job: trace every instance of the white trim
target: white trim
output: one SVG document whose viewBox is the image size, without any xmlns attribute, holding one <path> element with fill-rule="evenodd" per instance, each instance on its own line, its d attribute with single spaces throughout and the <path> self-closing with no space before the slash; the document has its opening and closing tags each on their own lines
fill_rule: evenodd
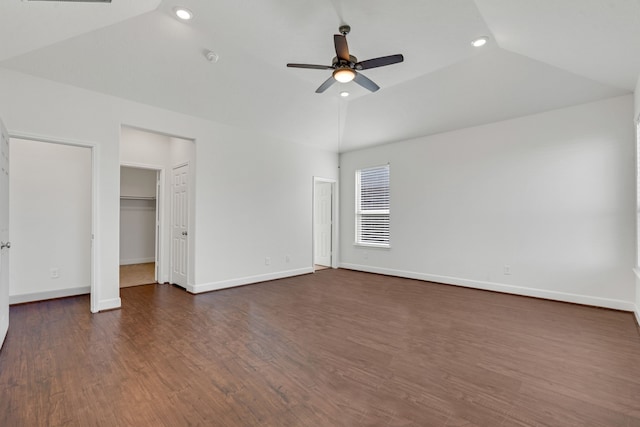
<svg viewBox="0 0 640 427">
<path fill-rule="evenodd" d="M 99 204 L 100 184 L 98 171 L 99 167 L 99 157 L 100 147 L 97 145 L 92 148 L 92 178 L 93 182 L 92 191 L 92 249 L 90 303 L 92 313 L 99 312 L 100 300 L 99 296 L 101 287 L 100 270 L 101 264 L 96 261 L 99 259 L 101 240 L 99 230 Z"/>
<path fill-rule="evenodd" d="M 117 309 L 121 308 L 121 298 L 119 297 L 117 298 L 100 301 L 100 303 L 98 307 L 98 311 L 101 311 Z"/>
<path fill-rule="evenodd" d="M 168 243 L 166 241 L 167 228 L 171 225 L 166 223 L 165 216 L 166 204 L 168 199 L 165 193 L 165 166 L 161 165 L 133 162 L 124 162 L 120 161 L 120 166 L 142 169 L 155 170 L 157 175 L 155 207 L 158 224 L 154 226 L 155 236 L 155 258 L 150 261 L 142 261 L 145 262 L 156 262 L 155 274 L 155 280 L 160 283 L 167 282 L 169 273 L 165 271 L 166 267 L 165 247 Z M 122 260 L 119 265 L 125 265 Z"/>
<path fill-rule="evenodd" d="M 11 295 L 9 301 L 11 305 L 37 301 L 41 301 L 58 298 L 89 294 L 91 290 L 90 286 L 81 287 L 71 288 L 49 291 L 29 293 L 25 294 Z"/>
<path fill-rule="evenodd" d="M 324 182 L 331 184 L 332 210 L 332 231 L 331 268 L 338 268 L 339 250 L 339 226 L 339 213 L 338 204 L 339 204 L 337 180 L 333 179 L 314 176 L 313 178 L 312 199 L 312 240 L 311 263 L 315 272 L 315 201 L 316 203 L 315 193 L 316 183 Z"/>
<path fill-rule="evenodd" d="M 391 249 L 391 245 L 389 244 L 383 244 L 365 243 L 361 243 L 355 242 L 354 241 L 353 246 L 357 247 L 372 248 L 387 249 Z"/>
<path fill-rule="evenodd" d="M 597 297 L 552 291 L 535 288 L 523 287 L 484 281 L 479 281 L 447 276 L 436 275 L 414 272 L 381 268 L 362 265 L 343 263 L 340 268 L 393 276 L 407 278 L 459 286 L 505 293 L 572 303 L 586 305 L 608 308 L 633 312 L 636 308 L 633 302 L 620 300 Z"/>
<path fill-rule="evenodd" d="M 164 169 L 164 165 L 149 164 L 145 163 L 129 162 L 122 162 L 121 160 L 120 165 L 121 167 L 125 167 L 142 169 L 155 170 L 160 170 Z"/>
<path fill-rule="evenodd" d="M 69 139 L 64 139 L 32 134 L 26 132 L 14 131 L 9 133 L 9 138 L 15 138 L 77 147 L 88 148 L 91 150 L 92 195 L 91 218 L 91 250 L 90 299 L 90 312 L 97 313 L 101 304 L 100 297 L 101 283 L 99 271 L 101 265 L 96 261 L 99 260 L 101 241 L 99 222 L 100 218 L 99 213 L 99 205 L 100 183 L 99 177 L 100 155 L 100 146 L 94 143 Z"/>
<path fill-rule="evenodd" d="M 279 279 L 301 275 L 312 273 L 314 272 L 312 267 L 283 271 L 271 273 L 245 277 L 195 285 L 187 285 L 186 290 L 191 293 L 195 294 L 223 289 Z"/>
<path fill-rule="evenodd" d="M 120 265 L 130 265 L 148 263 L 155 262 L 155 257 L 148 257 L 146 258 L 142 258 L 130 259 L 120 260 Z"/>
<path fill-rule="evenodd" d="M 174 170 L 181 167 L 186 166 L 190 166 L 190 161 L 184 161 L 186 162 L 179 163 L 175 165 L 172 166 L 172 170 Z"/>
</svg>

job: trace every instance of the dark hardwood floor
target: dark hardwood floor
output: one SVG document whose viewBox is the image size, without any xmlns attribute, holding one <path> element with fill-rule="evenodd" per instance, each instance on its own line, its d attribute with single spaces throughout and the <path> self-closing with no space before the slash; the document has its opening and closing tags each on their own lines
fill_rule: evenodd
<svg viewBox="0 0 640 427">
<path fill-rule="evenodd" d="M 640 336 L 632 314 L 627 313 L 344 270 L 323 270 L 314 274 L 194 296 L 170 285 L 150 285 L 121 289 L 122 310 L 90 315 L 88 295 L 10 307 L 11 327 L 0 356 L 0 426 L 424 426 L 640 426 Z"/>
</svg>

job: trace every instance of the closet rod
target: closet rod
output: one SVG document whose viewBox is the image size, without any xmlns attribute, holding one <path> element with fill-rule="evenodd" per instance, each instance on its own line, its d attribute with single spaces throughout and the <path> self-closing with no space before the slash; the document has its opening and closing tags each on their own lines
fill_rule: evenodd
<svg viewBox="0 0 640 427">
<path fill-rule="evenodd" d="M 153 196 L 148 197 L 142 196 L 120 196 L 120 199 L 131 200 L 156 200 L 156 197 L 151 197 Z"/>
</svg>

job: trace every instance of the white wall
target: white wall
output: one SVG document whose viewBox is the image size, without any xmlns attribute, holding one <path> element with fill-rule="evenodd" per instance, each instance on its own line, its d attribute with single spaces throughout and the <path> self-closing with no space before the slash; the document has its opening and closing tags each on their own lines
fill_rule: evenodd
<svg viewBox="0 0 640 427">
<path fill-rule="evenodd" d="M 125 167 L 121 167 L 120 230 L 120 265 L 124 265 L 154 262 L 156 255 L 156 178 L 157 172 L 154 170 Z"/>
<path fill-rule="evenodd" d="M 177 135 L 195 140 L 196 158 L 194 182 L 195 188 L 192 230 L 192 291 L 206 290 L 308 271 L 312 268 L 311 223 L 313 175 L 337 179 L 337 154 L 283 141 L 247 130 L 242 130 L 209 121 L 60 84 L 0 68 L 0 113 L 11 135 L 36 135 L 93 144 L 97 154 L 96 169 L 98 181 L 96 239 L 96 291 L 92 297 L 92 310 L 97 311 L 120 306 L 118 281 L 119 259 L 119 202 L 120 134 L 122 124 L 170 135 Z M 271 256 L 272 264 L 265 267 L 264 256 Z M 291 254 L 291 263 L 284 263 L 285 254 Z"/>
<path fill-rule="evenodd" d="M 635 265 L 634 162 L 633 100 L 630 95 L 506 121 L 343 154 L 341 158 L 341 239 L 342 265 L 349 268 L 588 304 L 631 310 L 634 304 L 634 280 L 631 268 Z M 356 168 L 391 163 L 391 249 L 373 249 L 354 246 L 354 176 Z M 504 274 L 505 264 L 512 274 Z"/>
<path fill-rule="evenodd" d="M 217 144 L 197 144 L 197 157 L 196 242 L 197 248 L 205 246 L 212 250 L 200 251 L 195 255 L 196 269 L 196 291 L 223 287 L 312 271 L 312 243 L 313 175 L 337 180 L 337 154 L 311 149 L 301 145 L 290 145 L 265 137 L 257 137 L 247 133 L 240 139 L 253 141 L 249 144 L 239 144 L 224 134 L 217 135 Z M 265 265 L 266 257 L 270 258 L 270 265 Z"/>
<path fill-rule="evenodd" d="M 11 139 L 10 228 L 12 243 L 10 266 L 10 302 L 16 303 L 63 296 L 89 293 L 91 276 L 91 150 L 86 148 L 17 139 Z M 51 269 L 59 270 L 59 277 L 53 279 Z"/>
<path fill-rule="evenodd" d="M 640 121 L 640 76 L 639 76 L 634 93 L 634 116 L 637 121 Z"/>
<path fill-rule="evenodd" d="M 120 191 L 121 197 L 154 198 L 156 197 L 156 171 L 147 169 L 128 167 L 123 166 L 121 169 Z"/>
<path fill-rule="evenodd" d="M 122 199 L 120 207 L 120 265 L 125 265 L 147 263 L 155 261 L 156 240 L 155 223 L 156 211 L 155 200 L 132 200 Z"/>
</svg>

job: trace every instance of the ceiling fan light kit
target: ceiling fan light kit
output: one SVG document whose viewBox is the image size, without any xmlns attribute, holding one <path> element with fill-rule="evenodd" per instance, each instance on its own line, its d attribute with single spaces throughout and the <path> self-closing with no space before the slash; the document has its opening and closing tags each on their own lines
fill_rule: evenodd
<svg viewBox="0 0 640 427">
<path fill-rule="evenodd" d="M 286 67 L 326 70 L 330 69 L 334 70 L 332 74 L 316 91 L 316 93 L 322 93 L 337 81 L 341 83 L 346 83 L 353 81 L 373 93 L 379 89 L 378 85 L 358 71 L 390 65 L 403 62 L 403 55 L 399 54 L 375 58 L 359 62 L 355 56 L 350 55 L 346 37 L 351 29 L 349 25 L 343 25 L 339 27 L 340 34 L 334 34 L 334 44 L 336 55 L 330 66 L 308 64 L 288 63 Z"/>
<path fill-rule="evenodd" d="M 336 69 L 333 73 L 333 78 L 337 81 L 341 83 L 347 83 L 355 79 L 355 71 L 350 68 L 344 67 L 345 68 L 340 68 Z"/>
</svg>

